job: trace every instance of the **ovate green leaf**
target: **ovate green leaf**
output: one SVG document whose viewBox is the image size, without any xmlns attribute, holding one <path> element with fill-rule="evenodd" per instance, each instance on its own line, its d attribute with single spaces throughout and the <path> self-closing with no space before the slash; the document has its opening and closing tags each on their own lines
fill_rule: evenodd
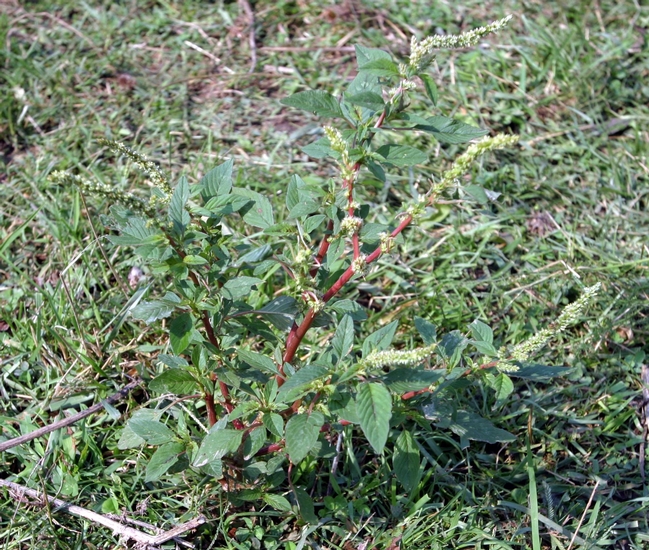
<svg viewBox="0 0 649 550">
<path fill-rule="evenodd" d="M 509 376 L 514 377 L 538 381 L 542 381 L 551 378 L 559 376 L 564 376 L 570 374 L 573 370 L 572 368 L 566 367 L 549 366 L 540 364 L 521 364 L 518 371 L 508 372 Z"/>
<path fill-rule="evenodd" d="M 212 197 L 216 197 L 229 194 L 232 188 L 232 182 L 233 160 L 229 159 L 217 166 L 205 174 L 198 184 L 202 187 L 201 193 L 205 202 Z"/>
<path fill-rule="evenodd" d="M 437 341 L 436 326 L 428 321 L 420 317 L 415 316 L 414 320 L 415 326 L 421 337 L 425 345 L 429 346 Z"/>
<path fill-rule="evenodd" d="M 357 44 L 353 47 L 355 48 L 357 64 L 359 68 L 368 63 L 375 60 L 382 59 L 391 60 L 392 58 L 390 54 L 386 51 L 376 48 L 371 48 L 365 47 Z"/>
<path fill-rule="evenodd" d="M 464 143 L 486 135 L 488 131 L 442 116 L 434 116 L 426 119 L 426 124 L 417 124 L 415 128 L 431 134 L 441 142 L 455 144 Z"/>
<path fill-rule="evenodd" d="M 384 382 L 391 392 L 399 395 L 411 391 L 417 391 L 428 387 L 436 383 L 442 379 L 446 373 L 446 369 L 430 370 L 425 370 L 406 368 L 399 368 L 391 371 L 382 378 Z"/>
<path fill-rule="evenodd" d="M 375 111 L 381 111 L 386 106 L 382 96 L 380 94 L 370 91 L 365 91 L 349 96 L 345 95 L 345 101 L 353 105 L 357 105 Z"/>
<path fill-rule="evenodd" d="M 262 496 L 262 500 L 273 508 L 282 512 L 290 512 L 292 508 L 290 502 L 286 498 L 282 496 L 269 493 L 264 493 Z"/>
<path fill-rule="evenodd" d="M 145 482 L 149 482 L 157 480 L 164 474 L 175 464 L 177 463 L 181 454 L 185 452 L 185 444 L 178 442 L 170 442 L 159 447 L 152 456 L 147 465 L 145 471 Z"/>
<path fill-rule="evenodd" d="M 272 206 L 268 198 L 252 190 L 239 188 L 236 188 L 232 190 L 234 194 L 247 198 L 253 201 L 253 206 L 244 208 L 243 220 L 252 225 L 264 229 L 271 227 L 275 223 Z"/>
<path fill-rule="evenodd" d="M 279 296 L 261 308 L 258 312 L 277 328 L 285 331 L 289 329 L 292 325 L 298 312 L 297 302 L 294 298 L 287 296 Z"/>
<path fill-rule="evenodd" d="M 501 406 L 513 391 L 514 387 L 512 380 L 506 373 L 500 373 L 494 377 L 490 382 L 490 386 L 495 390 L 496 398 L 497 398 L 496 407 Z"/>
<path fill-rule="evenodd" d="M 312 524 L 316 524 L 319 522 L 319 518 L 315 513 L 313 500 L 309 494 L 304 489 L 296 487 L 294 490 L 299 509 L 300 515 L 305 522 Z"/>
<path fill-rule="evenodd" d="M 493 332 L 491 328 L 487 325 L 479 320 L 475 320 L 468 326 L 474 339 L 477 341 L 485 342 L 491 344 L 493 343 Z"/>
<path fill-rule="evenodd" d="M 306 389 L 309 385 L 315 381 L 324 378 L 330 373 L 325 367 L 311 364 L 303 367 L 288 378 L 278 391 L 277 401 L 291 401 L 297 399 Z"/>
<path fill-rule="evenodd" d="M 159 300 L 154 301 L 146 301 L 142 302 L 132 309 L 131 312 L 133 318 L 144 321 L 146 324 L 150 324 L 160 319 L 169 317 L 174 310 L 176 306 Z"/>
<path fill-rule="evenodd" d="M 352 348 L 354 339 L 354 325 L 351 315 L 344 315 L 340 323 L 336 329 L 334 336 L 331 343 L 335 353 L 337 354 L 338 361 L 340 361 L 347 357 Z"/>
<path fill-rule="evenodd" d="M 169 325 L 170 335 L 170 342 L 173 350 L 176 355 L 181 354 L 188 346 L 191 340 L 194 324 L 192 316 L 188 313 L 184 313 L 174 318 Z"/>
<path fill-rule="evenodd" d="M 489 443 L 493 443 L 513 441 L 516 439 L 514 435 L 502 429 L 495 427 L 493 423 L 486 419 L 474 413 L 465 411 L 458 411 L 455 420 L 451 423 L 449 427 L 451 431 L 458 435 L 464 440 L 475 440 Z"/>
<path fill-rule="evenodd" d="M 315 446 L 319 436 L 320 429 L 324 423 L 324 417 L 319 411 L 315 411 L 310 414 L 300 414 L 292 416 L 286 424 L 286 433 L 285 438 L 286 446 L 291 462 L 297 465 Z"/>
<path fill-rule="evenodd" d="M 279 414 L 275 413 L 267 413 L 269 412 L 263 414 L 262 421 L 265 427 L 273 434 L 279 437 L 283 437 L 284 433 L 284 420 Z"/>
<path fill-rule="evenodd" d="M 174 229 L 178 234 L 182 235 L 190 221 L 190 217 L 185 207 L 186 204 L 189 198 L 189 185 L 186 177 L 182 176 L 179 180 L 173 192 L 173 194 L 169 204 L 169 217 L 173 224 Z"/>
<path fill-rule="evenodd" d="M 243 431 L 239 430 L 227 429 L 216 430 L 213 428 L 210 432 L 203 440 L 197 454 L 193 464 L 196 467 L 201 467 L 209 463 L 225 456 L 226 454 L 235 452 L 241 443 Z"/>
<path fill-rule="evenodd" d="M 406 167 L 424 163 L 428 161 L 428 156 L 426 153 L 408 145 L 387 144 L 378 148 L 376 152 L 379 155 L 384 158 L 384 162 L 400 167 Z"/>
<path fill-rule="evenodd" d="M 424 86 L 426 93 L 431 100 L 433 105 L 437 106 L 439 96 L 437 87 L 433 79 L 427 74 L 420 74 L 419 76 Z"/>
<path fill-rule="evenodd" d="M 184 369 L 178 368 L 172 368 L 165 371 L 150 382 L 148 386 L 151 391 L 161 394 L 167 393 L 171 393 L 175 395 L 188 395 L 197 391 L 198 385 L 191 373 Z"/>
<path fill-rule="evenodd" d="M 230 300 L 238 300 L 250 294 L 251 290 L 264 281 L 256 277 L 240 276 L 229 280 L 223 285 L 221 292 L 224 297 Z"/>
<path fill-rule="evenodd" d="M 249 350 L 239 349 L 237 353 L 238 358 L 252 367 L 273 375 L 278 374 L 278 369 L 273 359 L 266 355 L 255 352 Z"/>
<path fill-rule="evenodd" d="M 364 383 L 359 386 L 358 393 L 356 397 L 356 408 L 362 430 L 375 452 L 381 455 L 388 437 L 390 420 L 392 415 L 392 400 L 389 392 L 384 385 L 377 383 Z"/>
<path fill-rule="evenodd" d="M 393 456 L 393 467 L 397 478 L 406 491 L 410 492 L 415 488 L 419 480 L 420 456 L 419 450 L 411 433 L 403 430 L 397 439 Z"/>
<path fill-rule="evenodd" d="M 363 343 L 362 352 L 363 357 L 367 357 L 372 351 L 381 351 L 387 349 L 390 345 L 394 336 L 398 324 L 396 320 L 392 322 L 369 335 Z"/>
<path fill-rule="evenodd" d="M 329 93 L 318 90 L 310 90 L 297 93 L 287 98 L 282 99 L 281 104 L 308 111 L 316 115 L 327 118 L 342 118 L 343 114 L 337 99 Z"/>
<path fill-rule="evenodd" d="M 364 64 L 359 67 L 359 71 L 376 76 L 389 77 L 399 77 L 400 74 L 398 65 L 388 58 L 377 58 Z"/>
<path fill-rule="evenodd" d="M 154 445 L 160 445 L 172 441 L 175 437 L 174 433 L 164 424 L 160 421 L 138 417 L 133 417 L 128 421 L 127 426 L 137 435 L 146 441 L 147 444 Z"/>
</svg>

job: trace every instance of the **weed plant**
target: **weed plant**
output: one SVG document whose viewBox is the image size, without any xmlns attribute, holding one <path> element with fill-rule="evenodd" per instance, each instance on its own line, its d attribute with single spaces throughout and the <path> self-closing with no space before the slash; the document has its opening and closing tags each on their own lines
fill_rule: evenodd
<svg viewBox="0 0 649 550">
<path fill-rule="evenodd" d="M 385 11 L 355 11 L 363 43 L 381 47 L 309 52 L 309 37 L 296 34 L 295 21 L 320 14 L 309 29 L 314 46 L 333 45 L 354 30 L 328 8 L 257 3 L 264 42 L 255 74 L 249 75 L 248 49 L 234 48 L 236 4 L 178 8 L 151 4 L 150 11 L 121 4 L 67 7 L 52 17 L 41 7 L 2 18 L 9 93 L 0 102 L 9 124 L 0 126 L 8 169 L 2 180 L 2 266 L 0 342 L 3 439 L 24 433 L 113 392 L 126 373 L 143 377 L 147 388 L 119 409 L 2 455 L 2 475 L 104 512 L 138 514 L 154 525 L 175 524 L 204 511 L 210 520 L 195 541 L 202 548 L 388 547 L 421 548 L 474 547 L 641 547 L 647 530 L 635 403 L 643 353 L 633 346 L 645 336 L 643 257 L 646 147 L 639 121 L 646 57 L 634 42 L 643 9 L 602 2 L 602 13 L 571 5 L 510 5 L 517 16 L 500 46 L 475 46 L 429 59 L 426 47 L 460 44 L 418 42 L 401 65 L 389 51 L 407 52 L 412 23 L 429 34 L 459 23 L 444 6 L 385 2 Z M 106 531 L 27 505 L 15 507 L 7 494 L 0 506 L 0 540 L 4 548 L 112 546 Z M 113 204 L 105 223 L 113 244 L 105 247 L 101 224 L 88 225 L 82 215 Z M 487 7 L 468 2 L 462 29 L 485 20 Z M 579 314 L 598 282 L 603 282 L 593 314 Z M 146 279 L 120 280 L 143 257 Z M 122 161 L 138 166 L 152 188 L 136 172 L 122 178 Z M 304 51 L 285 53 L 288 35 L 307 46 Z M 306 124 L 314 112 L 327 121 L 324 130 Z M 270 77 L 265 62 L 293 72 Z M 92 143 L 99 136 L 111 137 L 99 151 Z M 588 328 L 567 326 L 582 316 Z M 150 152 L 155 164 L 132 150 Z M 504 142 L 520 134 L 521 146 Z M 169 159 L 160 156 L 169 141 Z"/>
<path fill-rule="evenodd" d="M 220 163 L 194 185 L 184 176 L 173 186 L 153 162 L 116 141 L 103 142 L 111 150 L 128 158 L 148 176 L 152 191 L 149 199 L 64 172 L 53 172 L 52 181 L 62 185 L 77 184 L 83 192 L 103 196 L 116 205 L 112 209 L 113 244 L 132 246 L 158 276 L 166 275 L 173 284 L 163 297 L 147 301 L 141 290 L 129 313 L 147 324 L 169 318 L 169 352 L 156 357 L 162 372 L 148 383 L 148 389 L 159 397 L 153 406 L 139 408 L 130 418 L 117 444 L 121 450 L 146 446 L 156 449 L 146 462 L 145 481 L 150 483 L 184 470 L 219 481 L 235 501 L 261 501 L 282 512 L 297 511 L 304 522 L 316 524 L 331 513 L 324 500 L 340 482 L 332 465 L 360 431 L 371 449 L 363 461 L 392 448 L 392 471 L 407 496 L 403 506 L 415 503 L 421 472 L 421 441 L 441 429 L 458 434 L 463 449 L 473 440 L 496 444 L 515 439 L 457 398 L 467 384 L 484 384 L 494 391 L 495 408 L 502 406 L 514 389 L 512 378 L 541 379 L 560 375 L 565 369 L 532 363 L 535 353 L 577 320 L 599 287 L 590 287 L 550 325 L 513 347 L 495 346 L 493 329 L 478 319 L 466 328 L 438 336 L 436 326 L 418 315 L 410 319 L 418 334 L 407 343 L 392 344 L 400 326 L 393 320 L 366 336 L 361 327 L 366 314 L 358 303 L 344 296 L 348 286 L 358 285 L 378 261 L 398 262 L 402 232 L 439 212 L 439 207 L 465 195 L 488 196 L 488 191 L 465 180 L 474 162 L 483 155 L 517 143 L 514 134 L 484 137 L 487 131 L 434 112 L 439 92 L 427 72 L 440 48 L 472 47 L 483 37 L 504 28 L 510 17 L 463 34 L 412 39 L 408 61 L 397 64 L 385 50 L 356 46 L 357 75 L 339 98 L 320 90 L 301 91 L 281 101 L 284 105 L 308 111 L 342 126 L 324 125 L 322 137 L 302 150 L 314 159 L 333 158 L 339 172 L 320 185 L 293 174 L 285 190 L 285 214 L 279 214 L 269 197 L 245 187 L 245 175 L 234 185 L 232 159 Z M 445 144 L 472 143 L 437 180 L 418 183 L 388 221 L 372 215 L 378 205 L 373 189 L 388 183 L 390 173 L 428 163 L 429 153 L 413 145 L 422 132 Z M 409 91 L 422 84 L 433 107 L 412 104 Z M 201 420 L 179 404 L 189 399 L 198 400 L 206 418 Z"/>
</svg>

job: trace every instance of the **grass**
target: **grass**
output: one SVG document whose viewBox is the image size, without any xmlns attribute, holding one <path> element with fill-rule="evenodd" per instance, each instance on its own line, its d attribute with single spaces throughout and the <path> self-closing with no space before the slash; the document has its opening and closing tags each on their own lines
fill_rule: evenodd
<svg viewBox="0 0 649 550">
<path fill-rule="evenodd" d="M 514 22 L 488 47 L 439 55 L 440 111 L 497 131 L 517 132 L 522 147 L 487 158 L 471 175 L 476 183 L 501 194 L 496 203 L 462 202 L 460 210 L 408 233 L 403 263 L 382 263 L 354 298 L 368 306 L 370 326 L 397 318 L 407 324 L 414 308 L 444 331 L 460 328 L 475 318 L 498 322 L 498 342 L 519 342 L 548 321 L 585 286 L 601 280 L 605 288 L 583 324 L 544 353 L 543 362 L 574 367 L 571 375 L 548 384 L 518 384 L 511 402 L 496 412 L 487 393 L 457 393 L 520 438 L 508 446 L 461 445 L 446 431 L 422 441 L 420 451 L 426 459 L 421 481 L 412 494 L 403 494 L 390 476 L 391 454 L 369 461 L 350 430 L 340 475 L 345 482 L 317 511 L 330 520 L 307 529 L 286 515 L 227 498 L 210 479 L 189 487 L 178 474 L 155 484 L 144 484 L 145 451 L 119 450 L 116 443 L 125 418 L 149 399 L 141 393 L 119 406 L 120 420 L 107 413 L 0 455 L 0 474 L 97 511 L 134 514 L 157 526 L 172 526 L 204 511 L 210 522 L 193 537 L 197 548 L 391 548 L 400 540 L 402 548 L 647 548 L 647 488 L 639 455 L 643 431 L 641 370 L 648 337 L 648 142 L 648 9 L 631 2 L 464 2 L 461 7 L 401 1 L 320 3 L 256 2 L 257 62 L 252 73 L 247 20 L 237 3 L 68 3 L 54 9 L 48 1 L 0 6 L 1 59 L 0 172 L 0 421 L 6 438 L 24 433 L 115 392 L 129 373 L 154 374 L 153 359 L 167 344 L 161 327 L 143 327 L 122 314 L 132 294 L 127 275 L 139 260 L 127 249 L 109 247 L 103 221 L 109 205 L 50 183 L 46 177 L 55 169 L 77 169 L 131 190 L 147 184 L 124 162 L 107 155 L 95 142 L 100 136 L 119 139 L 156 160 L 174 180 L 184 173 L 195 179 L 224 157 L 235 157 L 241 183 L 265 192 L 282 189 L 292 173 L 327 178 L 329 168 L 304 157 L 297 148 L 312 141 L 316 121 L 281 107 L 278 100 L 304 87 L 338 91 L 353 69 L 353 54 L 344 48 L 357 42 L 406 54 L 411 32 L 459 31 L 514 13 Z M 114 548 L 118 541 L 106 530 L 0 492 L 0 548 Z M 434 161 L 423 174 L 437 176 L 460 149 L 429 143 Z M 412 181 L 406 172 L 391 190 L 377 190 L 377 203 L 406 194 Z M 164 287 L 147 273 L 147 284 Z"/>
</svg>

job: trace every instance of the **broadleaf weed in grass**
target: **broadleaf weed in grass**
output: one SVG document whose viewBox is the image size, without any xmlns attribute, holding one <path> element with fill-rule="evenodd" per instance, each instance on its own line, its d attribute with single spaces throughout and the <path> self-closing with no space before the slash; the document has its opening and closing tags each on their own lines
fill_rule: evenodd
<svg viewBox="0 0 649 550">
<path fill-rule="evenodd" d="M 383 454 L 389 442 L 397 446 L 392 461 L 394 474 L 405 490 L 413 490 L 419 479 L 420 453 L 415 441 L 416 429 L 452 431 L 466 447 L 471 439 L 495 444 L 515 438 L 454 398 L 458 378 L 493 388 L 497 407 L 503 404 L 514 388 L 510 377 L 547 378 L 565 371 L 528 363 L 544 344 L 577 320 L 599 287 L 591 287 L 561 314 L 555 324 L 510 349 L 493 345 L 498 338 L 487 323 L 476 321 L 465 329 L 438 336 L 433 324 L 413 316 L 422 346 L 392 346 L 399 324 L 394 320 L 363 338 L 361 323 L 365 316 L 358 304 L 341 296 L 346 289 L 360 283 L 379 260 L 395 261 L 405 230 L 434 215 L 446 199 L 464 186 L 464 178 L 479 157 L 516 144 L 517 136 L 500 134 L 484 137 L 488 132 L 414 104 L 411 92 L 421 83 L 434 106 L 440 94 L 426 70 L 435 58 L 435 48 L 473 45 L 480 37 L 503 28 L 509 17 L 462 36 L 412 42 L 409 60 L 398 64 L 387 51 L 356 46 L 358 73 L 340 99 L 322 90 L 297 92 L 282 103 L 327 118 L 323 137 L 303 150 L 315 158 L 332 158 L 338 173 L 321 188 L 295 174 L 287 184 L 285 211 L 266 195 L 236 185 L 232 160 L 226 160 L 193 184 L 183 175 L 173 188 L 159 169 L 141 155 L 116 142 L 103 141 L 112 151 L 130 158 L 152 183 L 150 200 L 64 172 L 53 173 L 52 181 L 106 197 L 113 202 L 114 244 L 132 246 L 156 273 L 172 282 L 164 296 L 137 304 L 132 315 L 148 323 L 168 318 L 170 353 L 157 357 L 164 370 L 149 385 L 151 391 L 180 400 L 198 394 L 196 405 L 206 415 L 208 435 L 198 417 L 192 427 L 174 400 L 167 408 L 138 410 L 127 423 L 118 446 L 123 449 L 149 445 L 157 448 L 146 469 L 146 481 L 155 481 L 180 468 L 217 478 L 228 491 L 251 490 L 246 494 L 284 510 L 286 504 L 276 493 L 286 492 L 285 475 L 299 513 L 307 523 L 318 519 L 307 489 L 316 485 L 314 457 L 327 458 L 336 455 L 329 438 L 347 425 L 359 426 L 372 453 Z M 387 174 L 428 162 L 428 153 L 416 147 L 416 135 L 423 133 L 447 144 L 471 143 L 438 180 L 419 186 L 386 224 L 374 222 L 371 187 L 389 182 Z"/>
</svg>

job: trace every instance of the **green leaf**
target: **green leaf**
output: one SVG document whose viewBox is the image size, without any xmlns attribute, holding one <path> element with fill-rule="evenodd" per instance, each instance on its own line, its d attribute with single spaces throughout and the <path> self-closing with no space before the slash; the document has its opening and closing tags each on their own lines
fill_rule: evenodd
<svg viewBox="0 0 649 550">
<path fill-rule="evenodd" d="M 282 496 L 269 493 L 264 493 L 262 496 L 262 500 L 273 508 L 280 511 L 285 512 L 290 512 L 292 509 L 290 502 L 286 498 Z"/>
<path fill-rule="evenodd" d="M 380 95 L 382 92 L 382 87 L 378 76 L 365 72 L 359 72 L 348 86 L 345 93 L 351 96 L 366 92 L 371 92 Z M 373 111 L 368 114 L 373 114 Z"/>
<path fill-rule="evenodd" d="M 415 128 L 432 134 L 439 142 L 454 144 L 464 143 L 486 135 L 488 131 L 442 116 L 434 116 L 426 119 L 426 124 L 417 124 Z"/>
<path fill-rule="evenodd" d="M 113 243 L 119 245 L 140 245 L 144 243 L 150 243 L 154 239 L 159 239 L 163 237 L 157 229 L 148 225 L 145 219 L 134 217 L 129 220 L 127 224 L 120 229 L 120 235 L 114 236 L 109 236 L 109 240 Z"/>
<path fill-rule="evenodd" d="M 421 337 L 425 345 L 429 346 L 436 342 L 437 340 L 436 326 L 428 321 L 420 317 L 415 316 L 414 321 L 415 326 Z"/>
<path fill-rule="evenodd" d="M 469 326 L 472 335 L 475 340 L 481 342 L 485 342 L 489 344 L 493 344 L 493 332 L 491 328 L 487 325 L 479 320 L 474 320 Z"/>
<path fill-rule="evenodd" d="M 482 205 L 485 205 L 491 202 L 494 202 L 496 198 L 501 194 L 497 193 L 487 190 L 481 186 L 475 185 L 462 186 L 462 190 Z"/>
<path fill-rule="evenodd" d="M 238 300 L 249 295 L 251 290 L 264 281 L 256 277 L 241 276 L 227 280 L 221 289 L 221 292 L 224 297 L 230 300 Z"/>
<path fill-rule="evenodd" d="M 166 354 L 160 354 L 157 358 L 160 363 L 171 368 L 175 368 L 188 367 L 189 365 L 188 361 L 182 357 Z"/>
<path fill-rule="evenodd" d="M 347 357 L 352 348 L 354 340 L 354 326 L 352 317 L 349 315 L 344 315 L 334 334 L 331 344 L 337 356 L 339 362 Z"/>
<path fill-rule="evenodd" d="M 328 407 L 331 414 L 349 422 L 356 424 L 360 423 L 356 409 L 356 404 L 351 393 L 347 391 L 342 391 L 336 390 L 331 396 L 328 403 Z"/>
<path fill-rule="evenodd" d="M 393 456 L 393 467 L 397 478 L 407 492 L 411 492 L 416 487 L 420 477 L 420 456 L 418 448 L 411 433 L 403 430 L 397 439 Z"/>
<path fill-rule="evenodd" d="M 485 342 L 476 341 L 472 342 L 472 343 L 476 350 L 483 355 L 490 357 L 497 357 L 498 351 L 493 345 Z"/>
<path fill-rule="evenodd" d="M 389 58 L 377 58 L 366 63 L 359 67 L 359 71 L 376 76 L 387 77 L 400 77 L 399 66 Z"/>
<path fill-rule="evenodd" d="M 330 243 L 329 249 L 327 250 L 326 259 L 328 265 L 330 266 L 334 262 L 344 253 L 345 249 L 345 240 L 339 237 L 334 239 Z"/>
<path fill-rule="evenodd" d="M 417 391 L 428 387 L 436 383 L 443 378 L 446 373 L 446 369 L 430 370 L 424 370 L 405 368 L 400 368 L 391 371 L 382 378 L 384 382 L 391 392 L 399 395 L 411 391 Z"/>
<path fill-rule="evenodd" d="M 243 214 L 244 221 L 253 226 L 266 229 L 274 225 L 274 218 L 272 206 L 268 198 L 258 193 L 251 190 L 239 188 L 234 188 L 232 193 L 247 198 L 253 201 L 253 205 Z"/>
<path fill-rule="evenodd" d="M 267 318 L 270 323 L 280 330 L 286 331 L 291 327 L 299 310 L 297 305 L 297 301 L 293 298 L 288 296 L 279 296 L 261 308 L 256 312 Z"/>
<path fill-rule="evenodd" d="M 365 340 L 362 347 L 362 353 L 363 357 L 367 357 L 372 351 L 381 351 L 387 349 L 390 345 L 394 336 L 398 324 L 396 320 L 392 322 L 369 335 Z"/>
<path fill-rule="evenodd" d="M 387 181 L 385 171 L 381 165 L 370 158 L 365 159 L 365 165 L 373 176 L 378 180 L 384 183 Z"/>
<path fill-rule="evenodd" d="M 169 204 L 169 217 L 173 224 L 174 229 L 178 234 L 182 235 L 189 224 L 190 218 L 185 206 L 189 198 L 189 185 L 186 177 L 182 176 L 179 180 L 173 192 L 173 194 Z"/>
<path fill-rule="evenodd" d="M 237 356 L 239 360 L 246 363 L 254 368 L 274 375 L 278 374 L 278 369 L 276 364 L 271 358 L 266 355 L 251 351 L 242 349 L 237 350 Z"/>
<path fill-rule="evenodd" d="M 244 460 L 250 460 L 263 446 L 266 443 L 267 437 L 266 427 L 260 426 L 250 431 L 248 436 L 244 442 L 243 449 Z"/>
<path fill-rule="evenodd" d="M 380 235 L 383 233 L 390 233 L 390 227 L 384 224 L 376 223 L 368 222 L 370 223 L 364 223 L 362 229 L 361 227 L 360 236 L 363 243 L 378 243 L 380 240 Z"/>
<path fill-rule="evenodd" d="M 345 97 L 345 101 L 353 105 L 357 105 L 375 111 L 380 111 L 384 109 L 385 105 L 383 98 L 380 94 L 370 91 L 365 91 Z"/>
<path fill-rule="evenodd" d="M 301 147 L 301 151 L 311 157 L 316 159 L 320 159 L 325 158 L 333 155 L 333 151 L 330 146 L 330 142 L 328 138 L 323 137 L 303 147 Z"/>
<path fill-rule="evenodd" d="M 293 175 L 289 181 L 287 189 L 285 202 L 288 209 L 290 210 L 300 201 L 301 190 L 306 187 L 306 183 L 297 175 Z"/>
<path fill-rule="evenodd" d="M 261 261 L 272 252 L 272 247 L 267 244 L 262 245 L 254 247 L 250 250 L 238 258 L 236 265 L 240 266 L 244 264 L 254 264 Z"/>
<path fill-rule="evenodd" d="M 458 411 L 454 421 L 451 422 L 449 429 L 464 440 L 475 440 L 490 443 L 507 442 L 516 440 L 514 435 L 502 429 L 495 427 L 493 423 L 477 414 L 466 411 Z"/>
<path fill-rule="evenodd" d="M 142 302 L 132 309 L 131 314 L 133 318 L 144 321 L 146 324 L 150 324 L 158 320 L 169 317 L 176 307 L 175 305 L 158 300 L 154 301 Z"/>
<path fill-rule="evenodd" d="M 165 371 L 150 382 L 148 386 L 151 391 L 160 394 L 171 393 L 175 395 L 188 395 L 196 392 L 198 388 L 198 384 L 190 372 L 184 369 L 178 368 L 172 368 Z"/>
<path fill-rule="evenodd" d="M 125 428 L 121 430 L 120 437 L 117 444 L 118 449 L 123 450 L 135 448 L 139 447 L 145 444 L 146 442 L 143 438 L 137 435 L 127 424 Z"/>
<path fill-rule="evenodd" d="M 560 367 L 537 364 L 521 364 L 518 371 L 508 372 L 509 376 L 514 377 L 538 381 L 542 381 L 551 378 L 570 374 L 575 369 L 568 367 Z"/>
<path fill-rule="evenodd" d="M 303 217 L 318 211 L 320 208 L 320 204 L 314 200 L 312 200 L 305 198 L 301 198 L 291 209 L 288 216 L 288 219 L 295 219 Z"/>
<path fill-rule="evenodd" d="M 300 514 L 304 521 L 311 524 L 316 524 L 319 522 L 319 518 L 315 513 L 313 500 L 307 492 L 303 488 L 295 487 L 294 492 L 297 501 Z"/>
<path fill-rule="evenodd" d="M 448 362 L 449 366 L 453 367 L 457 365 L 461 357 L 462 351 L 466 348 L 469 343 L 469 340 L 463 336 L 460 332 L 456 330 L 444 335 L 436 350 L 438 356 Z"/>
<path fill-rule="evenodd" d="M 145 471 L 145 482 L 149 482 L 156 481 L 171 468 L 174 464 L 178 462 L 180 455 L 185 452 L 185 444 L 178 442 L 170 442 L 159 447 L 152 456 L 147 465 Z"/>
<path fill-rule="evenodd" d="M 390 421 L 392 414 L 392 400 L 389 392 L 384 385 L 377 383 L 364 383 L 359 386 L 358 393 L 356 397 L 356 408 L 362 430 L 370 444 L 377 454 L 382 454 L 388 436 Z"/>
<path fill-rule="evenodd" d="M 329 93 L 318 90 L 310 90 L 297 93 L 289 97 L 282 99 L 280 103 L 284 105 L 308 111 L 316 115 L 327 118 L 343 118 L 343 114 L 337 99 Z"/>
<path fill-rule="evenodd" d="M 284 420 L 279 414 L 275 413 L 264 413 L 262 420 L 265 427 L 273 434 L 279 437 L 283 437 L 284 433 Z"/>
<path fill-rule="evenodd" d="M 421 74 L 417 76 L 419 76 L 424 86 L 426 93 L 431 100 L 434 106 L 437 106 L 439 96 L 437 87 L 433 79 L 427 74 Z"/>
<path fill-rule="evenodd" d="M 385 162 L 398 167 L 406 167 L 426 163 L 428 160 L 428 156 L 426 153 L 408 145 L 387 144 L 378 148 L 376 153 L 383 157 Z"/>
<path fill-rule="evenodd" d="M 368 63 L 377 60 L 381 59 L 392 60 L 391 55 L 386 51 L 376 48 L 370 48 L 356 44 L 355 49 L 357 64 L 359 68 Z"/>
<path fill-rule="evenodd" d="M 186 255 L 183 259 L 183 264 L 190 266 L 196 266 L 208 264 L 208 260 L 207 260 L 201 256 L 195 255 Z"/>
<path fill-rule="evenodd" d="M 286 424 L 286 432 L 285 436 L 286 448 L 289 454 L 290 459 L 293 464 L 298 464 L 316 445 L 319 436 L 320 430 L 324 423 L 324 417 L 319 411 L 314 411 L 310 414 L 298 414 L 291 417 Z"/>
<path fill-rule="evenodd" d="M 218 430 L 213 428 L 202 441 L 193 464 L 196 467 L 201 467 L 216 460 L 220 459 L 229 453 L 235 452 L 241 443 L 243 431 L 231 429 L 222 429 Z"/>
<path fill-rule="evenodd" d="M 342 314 L 349 314 L 354 321 L 362 321 L 367 319 L 367 315 L 362 307 L 355 301 L 347 299 L 335 301 L 329 302 L 328 307 L 334 312 Z"/>
<path fill-rule="evenodd" d="M 311 384 L 315 381 L 326 377 L 329 373 L 328 369 L 322 366 L 311 364 L 302 368 L 289 377 L 279 390 L 277 397 L 277 401 L 291 401 L 297 399 L 307 388 Z"/>
<path fill-rule="evenodd" d="M 229 194 L 232 188 L 233 159 L 229 159 L 217 166 L 205 174 L 198 184 L 202 187 L 201 193 L 204 200 L 206 201 L 213 197 L 217 197 Z"/>
<path fill-rule="evenodd" d="M 514 386 L 510 377 L 506 374 L 501 372 L 496 376 L 491 375 L 487 377 L 490 387 L 495 390 L 496 399 L 497 399 L 495 406 L 500 407 L 514 390 Z"/>
<path fill-rule="evenodd" d="M 327 216 L 321 215 L 314 215 L 307 218 L 304 222 L 304 230 L 308 235 L 320 227 L 325 220 Z"/>
<path fill-rule="evenodd" d="M 146 441 L 147 444 L 152 445 L 161 445 L 169 442 L 175 439 L 174 433 L 166 425 L 159 421 L 147 418 L 133 417 L 128 421 L 127 426 L 137 435 Z"/>
<path fill-rule="evenodd" d="M 181 354 L 188 346 L 191 340 L 194 327 L 194 321 L 192 317 L 189 313 L 184 313 L 174 318 L 169 325 L 170 335 L 170 341 L 173 352 L 177 355 Z"/>
</svg>

